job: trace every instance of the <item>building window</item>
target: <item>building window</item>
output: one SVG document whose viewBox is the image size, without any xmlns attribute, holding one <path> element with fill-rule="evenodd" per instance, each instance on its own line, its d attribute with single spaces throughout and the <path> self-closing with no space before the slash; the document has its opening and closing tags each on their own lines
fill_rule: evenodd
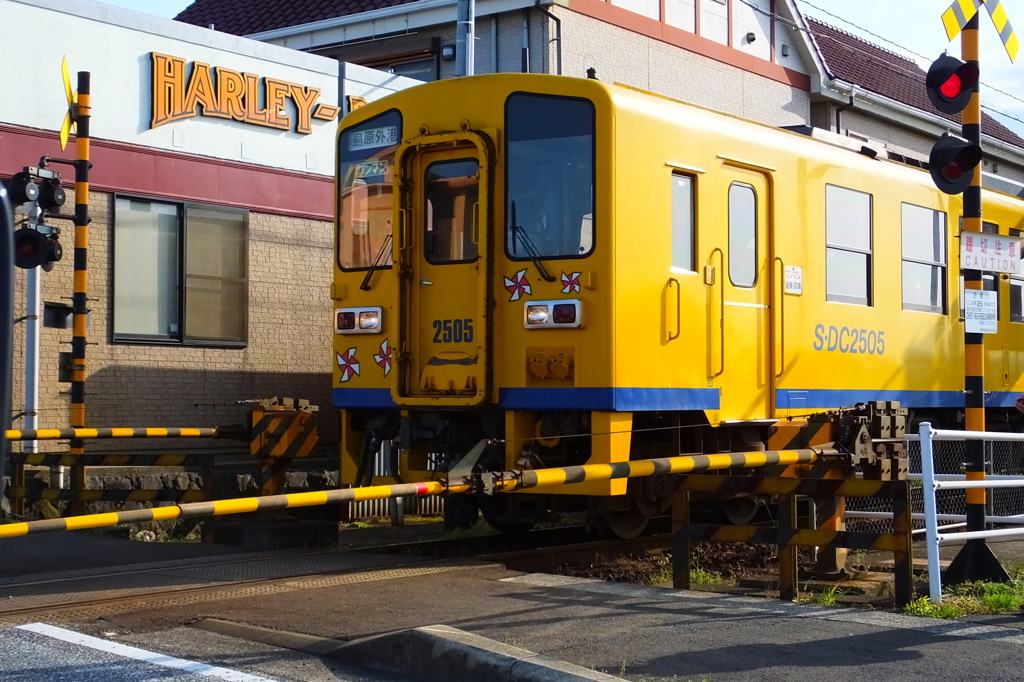
<svg viewBox="0 0 1024 682">
<path fill-rule="evenodd" d="M 162 202 L 118 196 L 115 201 L 114 230 L 114 302 L 113 341 L 172 343 L 237 347 L 245 345 L 247 338 L 247 249 L 248 215 L 247 211 L 200 205 Z"/>
<path fill-rule="evenodd" d="M 757 275 L 757 217 L 756 194 L 752 186 L 734 182 L 730 187 L 728 216 L 729 276 L 733 285 L 739 287 L 754 287 Z"/>
<path fill-rule="evenodd" d="M 665 20 L 668 25 L 676 27 L 694 34 L 696 30 L 696 0 L 665 0 Z"/>
<path fill-rule="evenodd" d="M 902 269 L 903 309 L 929 312 L 946 313 L 946 216 L 943 212 L 904 203 L 902 207 Z"/>
<path fill-rule="evenodd" d="M 1024 274 L 1018 274 L 1016 275 L 1010 275 L 1009 291 L 1010 299 L 1010 318 L 1011 322 L 1020 323 L 1024 323 Z M 1020 238 L 1022 234 L 1022 230 L 1010 229 L 1009 233 L 1011 237 Z M 1024 269 L 1018 268 L 1019 273 L 1024 273 Z M 1021 265 L 1024 265 L 1024 254 L 1022 254 L 1022 261 Z M 1021 250 L 1018 245 L 1018 252 Z"/>
<path fill-rule="evenodd" d="M 694 217 L 693 180 L 690 176 L 672 173 L 672 248 L 671 271 L 678 273 L 691 272 L 695 271 L 694 256 Z"/>
<path fill-rule="evenodd" d="M 872 195 L 861 192 L 827 184 L 826 189 L 826 300 L 871 306 L 872 293 L 871 280 L 872 254 Z"/>
</svg>

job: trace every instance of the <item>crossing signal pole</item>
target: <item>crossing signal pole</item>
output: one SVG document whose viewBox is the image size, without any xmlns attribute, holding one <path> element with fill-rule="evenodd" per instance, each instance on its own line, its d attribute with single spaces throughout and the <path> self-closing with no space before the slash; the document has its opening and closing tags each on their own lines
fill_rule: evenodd
<svg viewBox="0 0 1024 682">
<path fill-rule="evenodd" d="M 951 42 L 961 32 L 961 61 L 945 54 L 932 64 L 926 80 L 928 96 L 938 110 L 951 114 L 962 112 L 962 139 L 945 133 L 933 147 L 929 161 L 930 171 L 937 187 L 948 194 L 963 194 L 963 227 L 961 241 L 971 238 L 971 233 L 983 233 L 982 199 L 980 70 L 979 61 L 979 9 L 983 3 L 989 12 L 1011 60 L 1015 58 L 1019 44 L 999 0 L 957 0 L 941 17 Z M 985 431 L 985 381 L 984 334 L 972 330 L 965 319 L 964 345 L 965 367 L 965 428 L 969 431 Z M 946 571 L 946 581 L 950 583 L 980 580 L 1007 582 L 1008 575 L 983 539 L 968 540 Z M 966 490 L 966 509 L 967 531 L 985 531 L 986 490 L 982 487 Z M 985 480 L 984 440 L 966 440 L 966 479 Z M 982 270 L 963 269 L 964 297 L 983 290 Z"/>
</svg>

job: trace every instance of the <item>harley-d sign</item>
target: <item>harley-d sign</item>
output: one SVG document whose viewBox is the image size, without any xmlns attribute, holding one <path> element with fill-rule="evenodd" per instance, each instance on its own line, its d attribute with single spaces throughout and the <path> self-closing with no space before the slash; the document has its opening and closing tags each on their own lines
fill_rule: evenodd
<svg viewBox="0 0 1024 682">
<path fill-rule="evenodd" d="M 286 113 L 286 104 L 289 99 L 293 101 L 296 112 L 294 130 L 302 134 L 312 134 L 312 119 L 331 121 L 336 119 L 340 111 L 338 106 L 317 102 L 321 92 L 319 88 L 306 86 L 220 67 L 213 67 L 201 62 L 193 62 L 191 72 L 186 76 L 186 59 L 153 52 L 151 56 L 153 89 L 151 129 L 169 123 L 201 115 L 234 120 L 282 130 L 293 130 L 292 116 Z M 266 106 L 260 108 L 261 98 Z"/>
</svg>

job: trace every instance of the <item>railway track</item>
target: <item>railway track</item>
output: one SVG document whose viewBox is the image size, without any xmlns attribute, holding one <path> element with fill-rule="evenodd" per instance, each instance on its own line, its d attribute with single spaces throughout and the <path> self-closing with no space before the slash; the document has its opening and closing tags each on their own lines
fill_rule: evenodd
<svg viewBox="0 0 1024 682">
<path fill-rule="evenodd" d="M 85 574 L 0 583 L 0 625 L 12 625 L 43 619 L 68 619 L 94 618 L 135 610 L 176 607 L 207 602 L 345 585 L 496 565 L 523 571 L 545 571 L 566 564 L 666 548 L 671 541 L 668 535 L 651 536 L 629 541 L 602 540 L 584 532 L 581 526 L 536 530 L 519 537 L 489 535 L 464 538 L 446 538 L 351 549 L 264 553 L 198 562 L 177 561 L 154 565 L 139 565 Z"/>
</svg>

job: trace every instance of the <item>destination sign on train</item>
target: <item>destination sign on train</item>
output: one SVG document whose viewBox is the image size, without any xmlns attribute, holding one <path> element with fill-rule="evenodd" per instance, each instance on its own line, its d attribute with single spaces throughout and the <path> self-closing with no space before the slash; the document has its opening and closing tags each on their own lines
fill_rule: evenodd
<svg viewBox="0 0 1024 682">
<path fill-rule="evenodd" d="M 1020 244 L 1018 238 L 993 234 L 963 231 L 960 236 L 960 263 L 962 268 L 993 272 L 1016 274 L 1020 273 Z"/>
</svg>

